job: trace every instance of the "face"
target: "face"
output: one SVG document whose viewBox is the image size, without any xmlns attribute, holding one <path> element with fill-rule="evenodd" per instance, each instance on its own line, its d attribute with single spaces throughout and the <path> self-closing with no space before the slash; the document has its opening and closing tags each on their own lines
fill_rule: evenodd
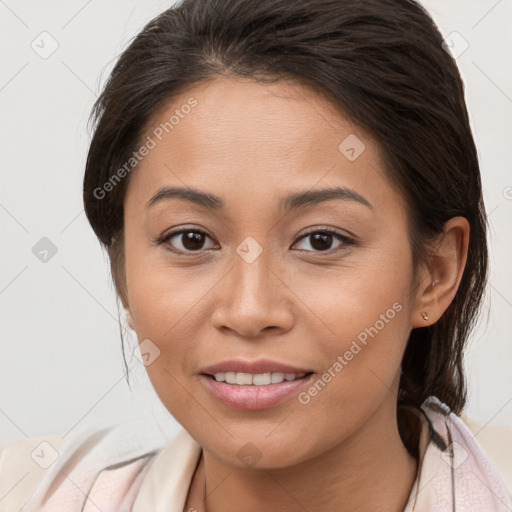
<svg viewBox="0 0 512 512">
<path fill-rule="evenodd" d="M 400 364 L 410 330 L 415 300 L 411 292 L 414 277 L 404 201 L 387 178 L 378 144 L 325 98 L 308 88 L 285 81 L 269 84 L 224 78 L 197 86 L 171 101 L 150 119 L 144 139 L 150 148 L 132 175 L 124 202 L 127 303 L 139 341 L 147 354 L 147 372 L 160 399 L 174 417 L 209 454 L 228 464 L 242 466 L 248 457 L 258 457 L 260 467 L 284 467 L 310 459 L 394 422 Z M 214 381 L 214 374 L 219 378 L 235 379 L 236 383 Z M 278 374 L 293 374 L 289 381 Z"/>
</svg>

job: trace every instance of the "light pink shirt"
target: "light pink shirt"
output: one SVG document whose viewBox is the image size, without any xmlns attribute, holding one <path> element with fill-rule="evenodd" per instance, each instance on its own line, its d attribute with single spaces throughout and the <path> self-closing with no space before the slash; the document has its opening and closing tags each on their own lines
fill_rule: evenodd
<svg viewBox="0 0 512 512">
<path fill-rule="evenodd" d="M 201 446 L 183 429 L 170 441 L 155 425 L 141 419 L 124 424 L 117 424 L 102 428 L 88 429 L 75 433 L 69 440 L 51 436 L 22 440 L 0 451 L 0 512 L 142 512 L 183 512 L 191 481 L 201 453 Z M 421 435 L 419 471 L 404 512 L 512 512 L 512 498 L 495 467 L 461 419 L 452 414 L 446 415 L 442 413 L 444 406 L 435 399 L 429 399 L 422 407 L 423 427 Z"/>
</svg>

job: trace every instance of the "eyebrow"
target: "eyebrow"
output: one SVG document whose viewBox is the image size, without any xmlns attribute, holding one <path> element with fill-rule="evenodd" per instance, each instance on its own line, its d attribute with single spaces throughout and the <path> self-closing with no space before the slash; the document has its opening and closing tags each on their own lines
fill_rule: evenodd
<svg viewBox="0 0 512 512">
<path fill-rule="evenodd" d="M 298 209 L 319 204 L 323 202 L 336 199 L 357 202 L 367 207 L 373 211 L 373 207 L 370 202 L 354 190 L 346 187 L 329 187 L 329 188 L 296 192 L 281 199 L 280 206 L 287 211 L 297 210 Z M 159 189 L 151 198 L 147 203 L 145 207 L 146 210 L 158 203 L 165 200 L 174 199 L 179 199 L 191 202 L 210 210 L 219 210 L 223 208 L 224 204 L 223 200 L 219 197 L 196 189 L 188 188 L 166 186 Z"/>
</svg>

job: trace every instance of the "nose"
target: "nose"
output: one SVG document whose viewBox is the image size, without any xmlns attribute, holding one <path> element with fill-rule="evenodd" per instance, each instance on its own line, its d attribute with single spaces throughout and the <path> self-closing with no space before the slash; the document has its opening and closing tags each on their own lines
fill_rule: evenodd
<svg viewBox="0 0 512 512">
<path fill-rule="evenodd" d="M 216 306 L 212 315 L 212 323 L 218 330 L 231 331 L 241 337 L 252 338 L 257 337 L 264 332 L 273 331 L 277 334 L 291 330 L 294 320 L 292 298 L 293 294 L 279 274 L 278 265 L 272 262 L 265 250 L 252 262 L 246 261 L 235 252 L 232 269 L 223 279 L 217 291 Z"/>
</svg>

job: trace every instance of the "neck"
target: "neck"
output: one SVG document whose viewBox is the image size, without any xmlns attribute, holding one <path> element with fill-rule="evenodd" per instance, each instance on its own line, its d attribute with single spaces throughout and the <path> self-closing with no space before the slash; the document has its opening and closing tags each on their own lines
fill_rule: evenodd
<svg viewBox="0 0 512 512">
<path fill-rule="evenodd" d="M 243 510 L 254 512 L 267 512 L 272 509 L 287 512 L 302 510 L 322 510 L 380 512 L 394 512 L 404 509 L 416 476 L 417 462 L 407 451 L 399 436 L 395 412 L 394 417 L 390 418 L 388 413 L 380 413 L 382 419 L 378 418 L 379 412 L 347 439 L 316 457 L 289 467 L 274 469 L 240 468 L 226 465 L 207 452 L 203 452 L 191 489 L 187 510 L 202 512 L 233 512 Z"/>
</svg>

